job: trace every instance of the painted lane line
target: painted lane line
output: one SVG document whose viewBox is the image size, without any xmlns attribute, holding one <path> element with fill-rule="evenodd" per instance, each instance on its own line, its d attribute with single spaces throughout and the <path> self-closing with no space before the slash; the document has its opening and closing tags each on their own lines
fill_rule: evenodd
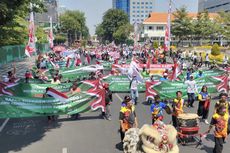
<svg viewBox="0 0 230 153">
<path fill-rule="evenodd" d="M 123 100 L 116 92 L 115 96 L 116 95 L 118 99 L 122 102 Z"/>
<path fill-rule="evenodd" d="M 62 148 L 62 153 L 68 153 L 68 152 L 67 148 Z"/>
<path fill-rule="evenodd" d="M 4 122 L 0 128 L 0 132 L 2 132 L 2 131 L 6 125 L 9 120 L 9 118 L 7 118 Z"/>
</svg>

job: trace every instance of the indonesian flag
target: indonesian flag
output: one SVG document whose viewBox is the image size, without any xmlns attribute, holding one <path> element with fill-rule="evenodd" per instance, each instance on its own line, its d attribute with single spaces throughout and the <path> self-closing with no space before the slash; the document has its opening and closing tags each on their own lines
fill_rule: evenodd
<svg viewBox="0 0 230 153">
<path fill-rule="evenodd" d="M 173 69 L 174 67 L 172 75 L 171 80 L 176 80 L 179 75 L 181 74 L 181 70 L 177 61 L 174 61 L 174 64 Z"/>
<path fill-rule="evenodd" d="M 171 4 L 170 4 L 168 12 L 168 19 L 165 31 L 165 36 L 164 45 L 164 49 L 165 51 L 169 51 L 170 47 L 171 33 L 171 27 L 170 29 L 171 25 Z"/>
<path fill-rule="evenodd" d="M 128 70 L 128 76 L 131 80 L 133 76 L 136 76 L 138 81 L 141 82 L 143 82 L 143 78 L 140 72 L 139 73 L 138 64 L 134 61 L 133 60 L 130 64 L 130 66 Z"/>
<path fill-rule="evenodd" d="M 29 29 L 29 40 L 27 46 L 26 44 L 25 53 L 29 58 L 31 56 L 34 51 L 35 53 L 35 36 L 34 27 L 35 29 L 34 22 L 34 15 L 32 11 L 30 14 Z M 30 4 L 31 6 L 32 9 L 32 4 Z"/>
<path fill-rule="evenodd" d="M 149 71 L 151 63 L 150 61 L 150 57 L 148 57 L 147 64 L 146 63 L 146 67 Z"/>
<path fill-rule="evenodd" d="M 52 88 L 49 88 L 47 92 L 47 95 L 49 95 L 56 99 L 58 99 L 62 102 L 66 102 L 68 98 L 66 95 Z"/>
<path fill-rule="evenodd" d="M 53 35 L 53 30 L 52 21 L 52 17 L 50 17 L 50 29 L 48 37 L 50 46 L 50 48 L 53 48 L 54 44 L 53 43 L 53 38 L 54 40 Z"/>
</svg>

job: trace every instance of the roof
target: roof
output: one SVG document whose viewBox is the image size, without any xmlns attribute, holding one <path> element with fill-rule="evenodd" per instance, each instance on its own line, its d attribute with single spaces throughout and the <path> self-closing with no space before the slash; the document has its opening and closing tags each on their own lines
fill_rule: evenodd
<svg viewBox="0 0 230 153">
<path fill-rule="evenodd" d="M 167 23 L 168 13 L 154 12 L 153 11 L 150 15 L 150 17 L 144 20 L 144 23 L 152 22 L 157 23 Z M 209 13 L 210 20 L 211 19 L 212 19 L 218 16 L 218 14 L 216 13 Z M 192 18 L 196 18 L 198 13 L 188 13 L 188 16 Z M 171 20 L 174 20 L 174 15 L 172 15 L 171 18 Z"/>
</svg>

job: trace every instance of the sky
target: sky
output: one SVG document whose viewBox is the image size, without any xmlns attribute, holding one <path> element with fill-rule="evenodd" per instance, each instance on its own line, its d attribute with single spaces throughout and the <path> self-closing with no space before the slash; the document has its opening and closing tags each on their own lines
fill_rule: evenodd
<svg viewBox="0 0 230 153">
<path fill-rule="evenodd" d="M 96 25 L 101 23 L 102 21 L 102 17 L 105 11 L 111 8 L 112 8 L 112 0 L 59 0 L 59 5 L 65 6 L 68 10 L 79 10 L 85 13 L 87 26 L 89 27 L 90 33 L 92 36 L 95 32 L 95 27 Z M 198 8 L 198 0 L 173 0 L 172 10 L 173 9 L 174 10 L 183 6 L 187 7 L 188 11 L 191 12 L 197 12 Z M 168 2 L 170 0 L 156 0 L 156 7 L 155 5 L 156 11 L 161 12 L 167 12 Z"/>
</svg>

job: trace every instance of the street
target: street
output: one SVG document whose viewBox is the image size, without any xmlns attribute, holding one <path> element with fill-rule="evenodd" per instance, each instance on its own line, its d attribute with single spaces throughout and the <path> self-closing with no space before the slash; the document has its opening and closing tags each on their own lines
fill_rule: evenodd
<svg viewBox="0 0 230 153">
<path fill-rule="evenodd" d="M 126 94 L 119 94 L 113 93 L 112 116 L 112 121 L 103 120 L 100 116 L 100 112 L 94 112 L 85 114 L 81 114 L 80 120 L 72 120 L 67 116 L 60 116 L 56 122 L 50 123 L 47 122 L 47 118 L 28 118 L 10 119 L 2 129 L 2 126 L 5 120 L 0 120 L 0 152 L 3 153 L 118 153 L 122 152 L 120 146 L 120 136 L 118 132 L 119 126 L 119 119 L 118 121 L 120 105 L 123 98 Z M 207 153 L 211 152 L 214 145 L 213 139 L 213 135 L 209 134 L 203 141 L 203 145 L 195 149 L 195 145 L 183 146 L 179 145 L 181 153 L 191 153 L 195 151 L 197 153 Z M 140 128 L 144 123 L 151 124 L 150 111 L 150 106 L 140 101 L 144 101 L 145 97 L 144 93 L 140 94 L 139 102 L 136 109 Z M 229 153 L 230 151 L 229 143 L 228 142 L 224 145 L 224 149 L 223 153 Z M 201 133 L 207 130 L 208 126 L 201 122 Z M 170 115 L 165 114 L 165 123 L 170 123 L 171 119 Z M 197 112 L 197 101 L 196 106 L 190 110 L 185 107 L 185 111 Z M 213 105 L 215 102 L 213 99 L 209 116 L 209 122 L 213 111 Z"/>
</svg>

